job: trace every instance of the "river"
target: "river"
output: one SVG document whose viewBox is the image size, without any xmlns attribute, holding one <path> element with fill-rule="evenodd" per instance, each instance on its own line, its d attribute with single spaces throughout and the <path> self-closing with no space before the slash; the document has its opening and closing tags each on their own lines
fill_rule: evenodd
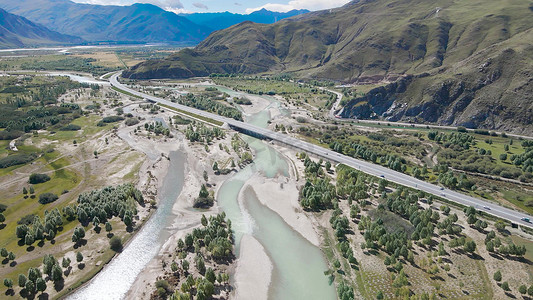
<svg viewBox="0 0 533 300">
<path fill-rule="evenodd" d="M 337 299 L 334 287 L 328 284 L 327 278 L 323 273 L 328 267 L 324 256 L 320 249 L 315 246 L 293 229 L 276 213 L 260 203 L 253 193 L 244 191 L 244 202 L 242 206 L 238 203 L 238 196 L 247 180 L 256 172 L 260 172 L 270 179 L 278 175 L 289 176 L 289 167 L 287 161 L 273 148 L 263 141 L 245 135 L 241 136 L 255 152 L 255 160 L 222 184 L 217 194 L 217 200 L 221 208 L 232 221 L 236 239 L 235 249 L 238 255 L 242 234 L 252 234 L 262 245 L 273 264 L 273 272 L 269 292 L 269 299 Z M 183 183 L 184 155 L 179 152 L 171 152 L 171 156 L 169 171 L 163 182 L 161 202 L 156 212 L 118 256 L 87 284 L 68 297 L 68 299 L 122 299 L 131 287 L 137 276 L 157 253 L 170 234 L 165 228 L 170 227 L 175 217 L 172 213 L 172 207 L 182 188 Z M 273 97 L 263 96 L 272 103 L 260 112 L 246 117 L 246 121 L 255 125 L 266 127 L 270 118 L 269 107 L 280 109 L 280 104 Z M 231 95 L 242 94 L 227 89 L 223 89 Z"/>
<path fill-rule="evenodd" d="M 269 299 L 337 299 L 334 287 L 329 285 L 324 272 L 328 267 L 324 256 L 320 249 L 315 246 L 288 225 L 280 216 L 260 202 L 255 195 L 247 190 L 243 191 L 244 204 L 239 204 L 238 196 L 245 183 L 254 173 L 259 172 L 268 178 L 272 178 L 278 175 L 288 176 L 289 168 L 287 161 L 273 148 L 266 143 L 257 139 L 243 135 L 243 138 L 255 152 L 254 162 L 240 171 L 222 185 L 217 194 L 217 201 L 226 214 L 231 219 L 235 234 L 237 257 L 241 239 L 244 234 L 250 234 L 261 243 L 273 264 L 272 281 L 269 288 Z M 262 127 L 266 127 L 270 118 L 269 107 L 280 109 L 280 104 L 272 97 L 263 97 L 272 102 L 266 109 L 258 113 L 247 117 L 246 122 Z M 233 96 L 230 89 L 219 89 Z"/>
<path fill-rule="evenodd" d="M 185 155 L 180 151 L 170 152 L 170 165 L 161 189 L 161 201 L 155 213 L 125 247 L 123 251 L 118 255 L 99 273 L 88 283 L 66 298 L 71 300 L 116 299 L 122 299 L 131 287 L 137 276 L 145 267 L 152 258 L 158 253 L 161 246 L 170 236 L 169 232 L 166 228 L 172 226 L 175 217 L 172 212 L 172 208 L 183 187 Z"/>
</svg>

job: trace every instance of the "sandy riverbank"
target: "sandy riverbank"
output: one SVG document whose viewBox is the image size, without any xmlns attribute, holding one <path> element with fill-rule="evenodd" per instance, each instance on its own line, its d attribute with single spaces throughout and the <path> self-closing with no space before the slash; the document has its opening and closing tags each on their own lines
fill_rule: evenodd
<svg viewBox="0 0 533 300">
<path fill-rule="evenodd" d="M 202 184 L 204 184 L 203 174 L 204 170 L 208 172 L 208 186 L 214 189 L 221 185 L 222 182 L 231 175 L 223 176 L 216 176 L 212 170 L 212 165 L 214 161 L 219 161 L 224 158 L 227 159 L 228 154 L 218 148 L 218 143 L 230 143 L 231 137 L 228 135 L 225 139 L 218 141 L 210 148 L 210 152 L 206 153 L 203 145 L 197 144 L 191 144 L 185 139 L 181 133 L 176 133 L 176 138 L 173 139 L 173 143 L 177 149 L 186 155 L 186 159 L 184 172 L 185 176 L 182 190 L 175 202 L 172 209 L 173 214 L 175 215 L 173 223 L 170 227 L 166 228 L 171 235 L 167 241 L 162 245 L 158 253 L 148 264 L 143 271 L 139 274 L 127 295 L 125 299 L 149 299 L 151 294 L 155 289 L 154 285 L 160 275 L 164 273 L 163 267 L 163 262 L 170 263 L 169 257 L 175 251 L 178 239 L 182 238 L 194 228 L 202 225 L 200 224 L 202 214 L 208 216 L 215 215 L 220 211 L 216 202 L 214 206 L 207 210 L 196 210 L 192 208 L 195 199 L 198 195 Z"/>
<path fill-rule="evenodd" d="M 173 140 L 174 145 L 187 156 L 185 167 L 185 176 L 183 189 L 176 201 L 173 208 L 175 219 L 173 225 L 168 229 L 171 235 L 154 258 L 137 278 L 126 298 L 143 299 L 149 299 L 151 292 L 155 290 L 154 284 L 159 276 L 163 274 L 162 262 L 170 263 L 168 256 L 174 251 L 178 240 L 183 237 L 195 227 L 200 225 L 200 218 L 202 214 L 209 216 L 219 212 L 219 208 L 217 203 L 210 209 L 206 211 L 196 211 L 191 208 L 203 182 L 203 171 L 207 170 L 209 178 L 208 182 L 215 191 L 229 178 L 234 174 L 233 172 L 226 176 L 214 175 L 212 169 L 213 162 L 227 160 L 229 154 L 219 149 L 218 144 L 222 143 L 229 144 L 231 139 L 230 134 L 223 140 L 214 143 L 207 154 L 202 145 L 188 143 L 179 132 Z M 301 183 L 298 179 L 298 171 L 295 163 L 289 162 L 290 168 L 290 177 L 280 176 L 270 179 L 259 173 L 254 174 L 245 184 L 239 195 L 239 200 L 242 204 L 243 189 L 252 188 L 260 202 L 281 216 L 285 222 L 315 246 L 319 246 L 321 241 L 318 233 L 316 220 L 303 211 L 298 202 L 298 187 Z M 236 290 L 228 297 L 240 299 L 248 299 L 252 298 L 267 299 L 273 266 L 263 246 L 252 235 L 244 235 L 240 244 L 239 255 L 234 269 L 233 280 Z M 265 109 L 271 103 L 260 97 L 251 96 L 252 106 L 242 106 L 248 115 Z M 283 153 L 287 159 L 294 156 L 295 152 L 291 150 L 283 149 Z M 146 144 L 141 145 L 142 149 L 147 151 L 153 140 L 146 140 Z M 268 109 L 272 115 L 279 115 L 279 110 L 273 107 Z"/>
<path fill-rule="evenodd" d="M 270 179 L 256 173 L 247 181 L 243 189 L 250 188 L 252 189 L 261 203 L 280 215 L 285 222 L 293 229 L 298 232 L 311 243 L 316 246 L 320 246 L 320 240 L 313 223 L 300 206 L 298 201 L 299 193 L 295 179 L 282 176 Z"/>
<path fill-rule="evenodd" d="M 249 299 L 262 300 L 268 298 L 268 291 L 272 273 L 272 264 L 262 245 L 252 236 L 247 234 L 241 238 L 240 254 L 237 263 L 235 274 L 235 284 L 236 286 L 235 299 Z"/>
</svg>

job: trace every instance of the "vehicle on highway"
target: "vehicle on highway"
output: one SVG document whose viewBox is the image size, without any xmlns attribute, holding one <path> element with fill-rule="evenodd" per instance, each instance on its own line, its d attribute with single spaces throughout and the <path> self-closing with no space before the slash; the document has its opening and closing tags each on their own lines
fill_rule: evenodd
<svg viewBox="0 0 533 300">
<path fill-rule="evenodd" d="M 385 176 L 384 175 L 380 175 L 381 178 L 385 178 Z"/>
<path fill-rule="evenodd" d="M 440 190 L 444 190 L 444 187 L 441 187 Z"/>
<path fill-rule="evenodd" d="M 521 220 L 526 222 L 531 223 L 530 219 L 526 217 L 522 217 L 524 218 L 521 218 Z"/>
<path fill-rule="evenodd" d="M 483 206 L 483 208 L 487 210 L 491 210 L 491 208 L 487 206 Z"/>
</svg>

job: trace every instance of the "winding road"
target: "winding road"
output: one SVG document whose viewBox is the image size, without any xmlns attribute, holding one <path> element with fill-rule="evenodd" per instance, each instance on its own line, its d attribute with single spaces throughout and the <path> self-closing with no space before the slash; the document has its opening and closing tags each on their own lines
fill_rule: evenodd
<svg viewBox="0 0 533 300">
<path fill-rule="evenodd" d="M 246 123 L 182 105 L 160 98 L 136 91 L 119 82 L 118 78 L 121 73 L 117 73 L 109 78 L 111 85 L 134 95 L 162 104 L 228 124 L 232 128 L 242 132 L 267 138 L 324 158 L 331 161 L 344 164 L 365 173 L 375 176 L 380 177 L 392 182 L 423 191 L 430 194 L 467 206 L 472 206 L 486 213 L 526 227 L 533 228 L 533 224 L 523 219 L 533 220 L 533 216 L 492 203 L 435 185 L 373 163 L 356 159 L 310 143 L 276 132 Z M 333 106 L 336 107 L 339 101 Z"/>
</svg>

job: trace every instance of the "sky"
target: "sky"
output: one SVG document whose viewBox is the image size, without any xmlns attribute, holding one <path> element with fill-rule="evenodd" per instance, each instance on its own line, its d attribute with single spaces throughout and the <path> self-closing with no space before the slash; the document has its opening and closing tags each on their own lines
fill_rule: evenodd
<svg viewBox="0 0 533 300">
<path fill-rule="evenodd" d="M 218 12 L 229 11 L 235 13 L 249 13 L 264 8 L 273 11 L 286 12 L 295 9 L 307 9 L 312 11 L 317 10 L 333 8 L 341 6 L 349 2 L 351 0 L 71 0 L 80 3 L 85 3 L 105 5 L 130 5 L 134 3 L 150 3 L 158 6 L 164 9 L 178 13 L 207 12 Z"/>
</svg>

